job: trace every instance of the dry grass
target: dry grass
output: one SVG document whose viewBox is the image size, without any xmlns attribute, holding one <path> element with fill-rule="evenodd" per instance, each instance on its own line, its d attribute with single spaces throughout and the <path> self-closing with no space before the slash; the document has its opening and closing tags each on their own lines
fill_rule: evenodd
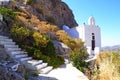
<svg viewBox="0 0 120 80">
<path fill-rule="evenodd" d="M 30 28 L 32 28 L 39 31 L 39 32 L 43 34 L 47 34 L 51 33 L 51 32 L 55 34 L 55 33 L 58 29 L 59 28 L 55 25 L 51 24 L 46 21 L 40 21 L 37 16 L 33 15 L 32 14 L 30 18 L 29 15 L 23 12 L 17 12 L 18 16 L 17 16 L 20 22 L 21 22 L 25 25 L 22 25 Z M 29 18 L 28 19 L 28 17 L 29 17 Z"/>
<path fill-rule="evenodd" d="M 64 30 L 59 30 L 56 32 L 57 40 L 64 43 L 64 44 L 69 45 L 70 44 L 70 40 L 72 40 L 71 37 Z M 72 44 L 72 43 L 71 44 Z"/>
<path fill-rule="evenodd" d="M 98 69 L 94 69 L 95 71 L 99 71 L 99 73 L 95 74 L 92 80 L 120 80 L 120 70 L 119 72 L 120 68 L 119 70 L 120 66 L 120 60 L 119 62 L 120 58 L 120 55 L 118 53 L 108 52 L 101 52 L 96 61 L 96 65 L 94 66 L 100 67 Z"/>
<path fill-rule="evenodd" d="M 40 21 L 38 26 L 39 26 L 41 33 L 45 33 L 44 34 L 52 32 L 54 33 L 58 30 L 57 26 L 47 23 L 49 22 L 44 21 Z"/>
</svg>

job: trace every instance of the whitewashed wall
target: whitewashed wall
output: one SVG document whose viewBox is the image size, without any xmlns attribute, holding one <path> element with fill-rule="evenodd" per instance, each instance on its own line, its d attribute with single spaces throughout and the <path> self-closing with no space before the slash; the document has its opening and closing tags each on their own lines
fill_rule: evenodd
<svg viewBox="0 0 120 80">
<path fill-rule="evenodd" d="M 7 4 L 9 1 L 12 1 L 10 0 L 0 0 L 0 6 L 3 5 Z"/>
</svg>

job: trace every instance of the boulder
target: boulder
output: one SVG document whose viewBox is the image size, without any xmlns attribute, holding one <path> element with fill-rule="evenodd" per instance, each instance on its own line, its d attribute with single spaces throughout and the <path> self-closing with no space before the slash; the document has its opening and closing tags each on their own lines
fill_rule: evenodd
<svg viewBox="0 0 120 80">
<path fill-rule="evenodd" d="M 61 42 L 57 41 L 53 41 L 56 51 L 57 54 L 60 55 L 64 55 L 68 54 L 71 50 L 68 46 Z"/>
</svg>

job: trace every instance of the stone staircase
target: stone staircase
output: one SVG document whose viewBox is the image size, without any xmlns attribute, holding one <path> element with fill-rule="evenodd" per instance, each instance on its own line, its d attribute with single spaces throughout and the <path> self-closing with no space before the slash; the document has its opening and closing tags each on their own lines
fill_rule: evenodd
<svg viewBox="0 0 120 80">
<path fill-rule="evenodd" d="M 13 40 L 8 38 L 9 37 L 1 36 L 0 37 L 0 45 L 3 45 L 7 53 L 12 57 L 18 60 L 23 64 L 24 64 L 27 69 L 36 70 L 41 74 L 45 74 L 51 71 L 53 67 L 52 66 L 48 66 L 48 63 L 43 63 L 43 61 L 41 60 L 33 60 L 32 57 L 28 57 L 27 53 L 26 55 L 27 52 L 20 50 L 22 49 L 18 47 L 20 46 L 16 45 L 16 44 Z"/>
</svg>

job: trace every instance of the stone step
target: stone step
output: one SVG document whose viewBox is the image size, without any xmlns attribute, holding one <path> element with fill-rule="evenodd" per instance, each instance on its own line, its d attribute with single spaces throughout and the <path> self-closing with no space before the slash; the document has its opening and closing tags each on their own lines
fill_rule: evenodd
<svg viewBox="0 0 120 80">
<path fill-rule="evenodd" d="M 8 39 L 8 37 L 4 36 L 0 36 L 0 39 Z"/>
<path fill-rule="evenodd" d="M 20 46 L 16 45 L 6 44 L 5 43 L 4 48 L 18 48 Z"/>
<path fill-rule="evenodd" d="M 12 55 L 23 54 L 27 53 L 28 52 L 20 51 L 11 51 L 13 52 L 8 52 Z"/>
<path fill-rule="evenodd" d="M 41 60 L 28 60 L 23 62 L 22 62 L 25 66 L 27 69 L 33 70 L 37 70 L 38 69 L 34 66 L 41 65 L 43 61 Z"/>
<path fill-rule="evenodd" d="M 7 44 L 11 45 L 9 44 L 14 45 L 15 45 L 15 42 L 9 42 L 5 41 L 7 42 L 3 41 L 0 41 L 0 44 L 4 45 Z"/>
<path fill-rule="evenodd" d="M 14 41 L 12 39 L 8 39 L 0 38 L 0 41 L 4 41 L 5 43 L 5 41 L 10 42 Z"/>
<path fill-rule="evenodd" d="M 46 67 L 42 69 L 38 72 L 40 72 L 40 74 L 45 74 L 51 71 L 53 68 L 52 66 L 47 66 L 49 67 Z"/>
<path fill-rule="evenodd" d="M 29 56 L 26 54 L 20 54 L 13 56 L 16 58 L 21 58 Z"/>
<path fill-rule="evenodd" d="M 6 48 L 7 51 L 20 51 L 22 49 L 20 48 Z"/>
<path fill-rule="evenodd" d="M 44 61 L 40 60 L 28 60 L 27 63 L 33 66 L 36 66 L 42 63 Z"/>
<path fill-rule="evenodd" d="M 47 63 L 42 63 L 42 64 L 35 66 L 37 70 L 39 70 L 44 68 L 49 64 Z"/>
<path fill-rule="evenodd" d="M 23 57 L 25 58 L 20 58 L 21 63 L 23 61 L 31 60 L 33 58 L 31 57 Z"/>
<path fill-rule="evenodd" d="M 17 43 L 13 42 L 13 40 L 8 38 L 9 37 L 1 36 L 0 37 L 0 44 L 2 44 L 7 52 L 10 56 L 15 58 L 19 60 L 20 62 L 21 60 L 21 63 L 25 65 L 26 68 L 34 70 L 38 70 L 39 72 L 43 74 L 47 73 L 51 71 L 53 67 L 52 66 L 48 66 L 47 68 L 48 63 L 43 63 L 43 61 L 41 60 L 33 60 L 32 57 L 28 57 L 28 55 L 24 53 L 28 53 L 24 51 L 21 51 L 21 47 L 20 49 L 18 45 L 14 45 Z"/>
</svg>

